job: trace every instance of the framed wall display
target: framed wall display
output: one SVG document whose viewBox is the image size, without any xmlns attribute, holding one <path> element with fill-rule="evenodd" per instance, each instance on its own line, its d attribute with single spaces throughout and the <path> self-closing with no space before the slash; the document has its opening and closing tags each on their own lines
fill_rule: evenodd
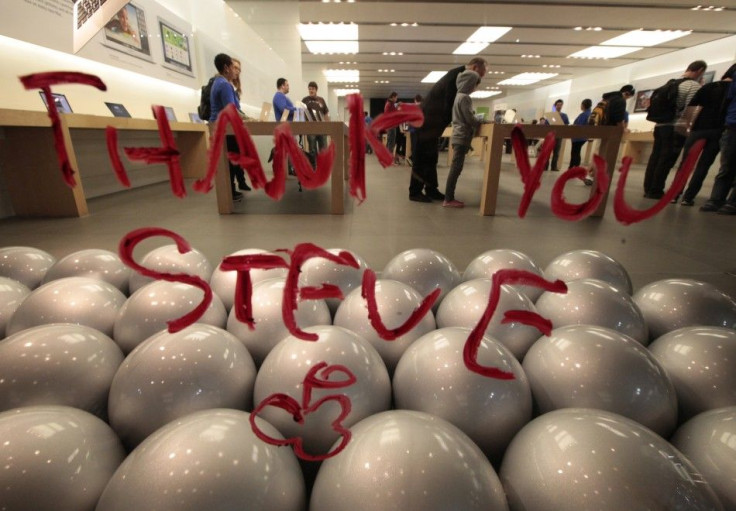
<svg viewBox="0 0 736 511">
<path fill-rule="evenodd" d="M 715 77 L 715 72 L 716 71 L 712 70 L 703 74 L 702 80 L 702 84 L 707 84 L 713 82 L 713 81 Z"/>
<path fill-rule="evenodd" d="M 164 110 L 166 114 L 167 120 L 175 122 L 177 121 L 176 115 L 174 110 L 173 107 L 168 106 L 164 106 Z"/>
<path fill-rule="evenodd" d="M 105 104 L 111 112 L 115 117 L 123 117 L 130 118 L 131 116 L 123 104 L 117 103 L 105 102 Z"/>
<path fill-rule="evenodd" d="M 65 95 L 60 93 L 51 93 L 58 113 L 73 113 L 69 102 Z M 38 91 L 41 97 L 45 106 L 48 110 L 48 103 L 43 91 Z"/>
<path fill-rule="evenodd" d="M 193 77 L 192 63 L 189 39 L 186 33 L 169 22 L 159 17 L 158 20 L 163 50 L 164 61 L 163 66 L 170 69 Z"/>
<path fill-rule="evenodd" d="M 654 90 L 655 89 L 649 89 L 637 91 L 636 95 L 636 99 L 634 107 L 633 113 L 646 112 L 649 106 L 651 96 Z"/>
<path fill-rule="evenodd" d="M 103 26 L 125 6 L 127 0 L 74 0 L 73 11 L 73 50 L 75 54 L 104 27 Z"/>
<path fill-rule="evenodd" d="M 142 8 L 130 1 L 126 6 L 121 9 L 108 21 L 103 30 L 105 38 L 103 44 L 108 47 L 135 57 L 151 62 L 153 61 L 149 44 L 149 35 L 146 22 L 146 15 Z"/>
</svg>

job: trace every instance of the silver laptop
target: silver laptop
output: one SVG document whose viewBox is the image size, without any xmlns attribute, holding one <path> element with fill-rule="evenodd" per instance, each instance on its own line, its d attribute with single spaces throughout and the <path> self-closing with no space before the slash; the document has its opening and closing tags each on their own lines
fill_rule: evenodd
<svg viewBox="0 0 736 511">
<path fill-rule="evenodd" d="M 544 117 L 546 118 L 550 125 L 565 125 L 565 123 L 562 118 L 559 112 L 545 112 Z"/>
<path fill-rule="evenodd" d="M 127 0 L 75 0 L 73 7 L 73 52 L 76 53 L 100 31 L 110 19 L 126 5 Z"/>
</svg>

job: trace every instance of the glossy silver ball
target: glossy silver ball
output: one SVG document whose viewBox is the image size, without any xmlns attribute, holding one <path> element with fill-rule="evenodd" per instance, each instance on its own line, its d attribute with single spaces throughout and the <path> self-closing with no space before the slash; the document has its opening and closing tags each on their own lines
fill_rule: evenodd
<svg viewBox="0 0 736 511">
<path fill-rule="evenodd" d="M 544 273 L 540 266 L 527 255 L 519 251 L 507 249 L 493 249 L 485 252 L 474 258 L 466 268 L 462 276 L 462 281 L 464 282 L 480 278 L 491 279 L 496 272 L 502 269 L 524 270 L 539 276 L 544 277 Z M 532 286 L 519 285 L 513 287 L 529 297 L 533 302 L 537 300 L 544 290 L 540 288 Z"/>
<path fill-rule="evenodd" d="M 648 284 L 635 293 L 633 299 L 641 311 L 649 328 L 650 336 L 652 340 L 679 328 L 690 326 L 720 326 L 736 330 L 736 301 L 710 284 L 689 279 L 667 279 Z"/>
<path fill-rule="evenodd" d="M 601 252 L 593 250 L 575 250 L 560 255 L 551 261 L 544 270 L 544 274 L 548 280 L 562 280 L 567 283 L 574 280 L 583 279 L 594 279 L 606 282 L 626 294 L 631 295 L 633 289 L 630 277 L 623 265 L 611 257 Z"/>
<path fill-rule="evenodd" d="M 554 329 L 549 337 L 542 337 L 531 348 L 522 362 L 540 413 L 544 413 L 561 408 L 595 408 L 621 414 L 649 428 L 666 438 L 677 426 L 677 398 L 675 389 L 666 372 L 644 346 L 621 333 L 605 328 L 587 325 L 574 325 Z"/>
<path fill-rule="evenodd" d="M 252 432 L 248 412 L 225 409 L 215 409 L 193 413 L 166 425 L 150 436 L 129 455 L 112 477 L 98 503 L 96 511 L 128 511 L 132 510 L 187 511 L 245 509 L 256 511 L 301 511 L 305 509 L 306 496 L 304 480 L 298 462 L 291 449 L 273 446 L 263 442 Z M 258 427 L 273 437 L 280 437 L 279 433 L 268 423 L 257 419 Z"/>
<path fill-rule="evenodd" d="M 182 273 L 197 276 L 206 282 L 210 280 L 213 271 L 213 267 L 204 254 L 195 248 L 183 254 L 179 252 L 176 244 L 170 244 L 151 250 L 141 259 L 139 264 L 149 269 L 164 273 Z M 155 280 L 134 271 L 130 274 L 129 289 L 131 294 Z"/>
<path fill-rule="evenodd" d="M 33 406 L 0 413 L 0 464 L 2 471 L 0 490 L 0 505 L 4 511 L 93 511 L 98 500 L 110 478 L 125 458 L 124 449 L 110 427 L 97 417 L 78 409 L 60 406 Z"/>
<path fill-rule="evenodd" d="M 43 281 L 45 283 L 67 277 L 88 277 L 108 282 L 125 294 L 128 290 L 128 282 L 131 272 L 116 253 L 107 250 L 95 249 L 88 249 L 72 253 L 60 259 L 46 272 Z"/>
<path fill-rule="evenodd" d="M 708 410 L 730 406 L 736 406 L 736 372 L 733 367 L 736 360 L 736 330 L 719 327 L 687 327 L 666 334 L 654 341 L 649 347 L 650 352 L 667 371 L 677 392 L 681 419 L 687 419 Z"/>
<path fill-rule="evenodd" d="M 419 248 L 407 250 L 393 257 L 384 268 L 381 275 L 381 279 L 390 279 L 402 282 L 414 288 L 424 297 L 439 287 L 441 292 L 432 310 L 436 312 L 442 300 L 447 293 L 461 282 L 461 275 L 453 263 L 445 255 L 430 249 Z"/>
<path fill-rule="evenodd" d="M 522 360 L 528 349 L 542 334 L 537 328 L 518 322 L 502 323 L 505 311 L 516 310 L 531 312 L 538 312 L 529 297 L 519 291 L 517 287 L 502 285 L 498 306 L 485 331 L 485 335 L 498 341 L 508 348 L 518 360 Z M 437 323 L 439 328 L 450 327 L 457 327 L 474 328 L 479 322 L 487 306 L 492 288 L 492 281 L 485 278 L 480 278 L 462 283 L 449 292 L 437 311 Z"/>
<path fill-rule="evenodd" d="M 681 426 L 676 432 L 672 439 L 672 444 L 682 452 L 695 466 L 714 489 L 725 509 L 736 509 L 736 441 L 736 406 L 732 406 L 708 411 L 694 417 Z"/>
<path fill-rule="evenodd" d="M 148 284 L 131 295 L 121 308 L 114 322 L 113 337 L 125 354 L 129 353 L 137 346 L 151 336 L 168 327 L 167 322 L 183 316 L 192 310 L 202 301 L 204 294 L 202 290 L 191 285 L 175 282 L 169 282 L 160 280 Z M 217 296 L 213 294 L 213 299 L 203 315 L 197 322 L 225 329 L 227 314 L 223 305 Z"/>
<path fill-rule="evenodd" d="M 477 446 L 455 426 L 433 415 L 415 411 L 397 410 L 373 415 L 350 428 L 354 436 L 342 453 L 323 462 L 319 470 L 311 496 L 310 509 L 322 511 L 393 511 L 420 510 L 424 511 L 467 510 L 504 511 L 508 509 L 504 492 L 494 469 Z"/>
<path fill-rule="evenodd" d="M 471 438 L 491 460 L 499 461 L 506 447 L 513 437 L 532 417 L 532 397 L 528 381 L 520 364 L 509 350 L 500 343 L 488 337 L 483 338 L 478 353 L 478 362 L 485 367 L 494 367 L 513 374 L 516 379 L 502 380 L 483 376 L 469 370 L 463 361 L 463 351 L 471 329 L 453 327 L 439 329 L 423 336 L 410 346 L 400 360 L 393 379 L 396 408 L 421 411 L 443 418 L 456 426 Z"/>
<path fill-rule="evenodd" d="M 0 343 L 0 411 L 26 406 L 43 405 L 63 405 L 81 409 L 101 417 L 106 418 L 108 395 L 113 378 L 124 358 L 122 352 L 112 339 L 98 331 L 86 326 L 69 324 L 50 324 L 27 329 L 10 336 Z"/>
<path fill-rule="evenodd" d="M 56 258 L 50 254 L 42 250 L 32 247 L 14 246 L 0 248 L 0 276 L 12 279 L 22 283 L 32 290 L 40 285 L 44 276 L 50 267 L 56 262 Z"/>
<path fill-rule="evenodd" d="M 160 427 L 187 414 L 205 409 L 224 408 L 247 410 L 252 408 L 252 396 L 256 373 L 255 364 L 246 349 L 234 336 L 219 328 L 202 324 L 194 324 L 174 334 L 163 331 L 150 337 L 129 354 L 115 376 L 110 389 L 109 422 L 122 441 L 129 447 L 134 447 Z"/>
<path fill-rule="evenodd" d="M 303 329 L 307 332 L 319 334 L 318 341 L 306 341 L 290 336 L 281 341 L 266 357 L 257 375 L 254 392 L 254 402 L 256 406 L 268 397 L 278 393 L 286 394 L 301 403 L 303 398 L 304 380 L 309 370 L 319 362 L 325 362 L 329 365 L 343 365 L 357 378 L 357 383 L 337 389 L 315 389 L 312 393 L 311 404 L 325 396 L 340 394 L 349 397 L 351 404 L 351 411 L 341 423 L 347 428 L 364 418 L 389 408 L 391 399 L 391 383 L 385 366 L 378 352 L 366 341 L 354 333 L 336 326 L 316 326 Z M 331 424 L 338 418 L 340 410 L 336 403 L 327 403 L 308 415 L 303 426 L 294 421 L 291 415 L 274 406 L 267 406 L 259 415 L 277 428 L 285 438 L 302 437 L 304 444 L 304 450 L 311 455 L 327 454 L 331 446 L 341 437 Z M 338 381 L 345 377 L 332 377 Z"/>
<path fill-rule="evenodd" d="M 338 264 L 321 257 L 314 257 L 309 259 L 302 265 L 299 277 L 299 285 L 320 287 L 324 284 L 333 284 L 340 288 L 344 297 L 348 295 L 352 290 L 361 288 L 363 274 L 365 270 L 369 268 L 365 260 L 355 252 L 339 248 L 331 248 L 326 251 L 336 256 L 342 251 L 346 251 L 353 255 L 359 265 L 359 268 Z M 336 298 L 327 298 L 326 301 L 333 317 L 342 301 Z"/>
<path fill-rule="evenodd" d="M 30 288 L 16 280 L 4 277 L 0 277 L 0 341 L 6 336 L 6 328 L 10 319 L 22 302 L 31 292 Z"/>
<path fill-rule="evenodd" d="M 257 366 L 260 366 L 268 354 L 277 344 L 291 334 L 284 323 L 282 307 L 285 284 L 285 279 L 268 279 L 254 285 L 252 297 L 253 316 L 255 323 L 255 327 L 252 331 L 248 325 L 239 321 L 236 316 L 235 309 L 230 311 L 227 322 L 227 330 L 242 342 L 251 354 Z M 295 316 L 297 324 L 300 328 L 321 325 L 331 325 L 331 316 L 325 300 L 319 300 L 299 300 Z"/>
<path fill-rule="evenodd" d="M 590 409 L 569 408 L 550 412 L 531 421 L 514 438 L 506 452 L 499 474 L 508 498 L 511 511 L 529 510 L 540 511 L 579 510 L 618 511 L 629 509 L 712 511 L 723 509 L 711 487 L 702 479 L 697 470 L 680 452 L 660 436 L 634 421 L 610 412 Z"/>
<path fill-rule="evenodd" d="M 34 290 L 27 296 L 16 310 L 6 328 L 6 335 L 10 335 L 35 326 L 54 323 L 71 323 L 89 326 L 111 337 L 115 320 L 126 299 L 125 295 L 110 283 L 87 277 L 67 277 L 47 283 Z"/>
<path fill-rule="evenodd" d="M 361 293 L 361 289 L 354 289 L 345 299 L 339 307 L 334 319 L 334 325 L 340 326 L 358 334 L 370 343 L 380 354 L 390 374 L 392 374 L 400 358 L 405 351 L 416 339 L 429 332 L 434 330 L 436 326 L 434 316 L 430 309 L 417 325 L 405 334 L 393 340 L 382 339 L 370 322 L 367 305 Z M 375 290 L 376 304 L 384 326 L 389 329 L 397 328 L 406 322 L 414 310 L 420 306 L 422 299 L 418 292 L 408 285 L 397 281 L 381 279 L 376 281 Z"/>
<path fill-rule="evenodd" d="M 568 291 L 564 294 L 560 293 L 546 292 L 538 299 L 535 305 L 539 314 L 553 322 L 553 329 L 568 325 L 594 325 L 610 328 L 626 335 L 647 346 L 649 340 L 647 324 L 642 313 L 632 297 L 608 283 L 593 279 L 582 279 L 567 282 Z"/>
<path fill-rule="evenodd" d="M 222 263 L 219 263 L 212 274 L 209 282 L 213 292 L 220 298 L 227 311 L 231 311 L 234 301 L 237 277 L 237 271 L 223 271 L 221 268 Z M 276 278 L 285 279 L 288 273 L 288 269 L 284 268 L 274 268 L 266 270 L 256 269 L 250 271 L 251 283 L 254 285 L 265 280 Z M 274 255 L 274 253 L 259 249 L 245 249 L 237 251 L 228 256 L 267 254 Z"/>
</svg>

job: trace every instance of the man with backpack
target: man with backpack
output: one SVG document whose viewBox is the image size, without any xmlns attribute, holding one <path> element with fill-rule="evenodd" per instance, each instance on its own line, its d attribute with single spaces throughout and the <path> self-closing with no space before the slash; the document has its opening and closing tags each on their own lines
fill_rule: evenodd
<svg viewBox="0 0 736 511">
<path fill-rule="evenodd" d="M 697 91 L 701 86 L 700 81 L 707 68 L 707 62 L 698 59 L 690 64 L 683 75 L 678 79 L 672 79 L 652 93 L 648 110 L 647 120 L 655 122 L 653 148 L 646 168 L 644 180 L 644 197 L 658 200 L 663 196 L 667 177 L 677 159 L 685 141 L 685 137 L 675 132 L 675 123 Z"/>
<path fill-rule="evenodd" d="M 633 97 L 636 91 L 633 85 L 627 84 L 622 87 L 617 91 L 613 91 L 603 94 L 602 99 L 590 113 L 588 117 L 588 125 L 617 126 L 623 131 L 626 127 L 628 123 L 628 115 L 626 109 L 626 105 L 629 98 Z M 584 181 L 587 186 L 593 185 L 594 172 L 592 167 Z"/>
</svg>

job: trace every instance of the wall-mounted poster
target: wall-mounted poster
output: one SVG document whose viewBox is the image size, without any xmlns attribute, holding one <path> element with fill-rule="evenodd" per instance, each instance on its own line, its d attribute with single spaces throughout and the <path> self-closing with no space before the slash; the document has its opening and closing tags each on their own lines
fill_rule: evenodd
<svg viewBox="0 0 736 511">
<path fill-rule="evenodd" d="M 159 17 L 158 20 L 160 32 L 160 38 L 162 42 L 164 61 L 162 65 L 167 68 L 193 77 L 192 57 L 188 35 L 183 29 L 177 28 L 174 24 Z"/>
<path fill-rule="evenodd" d="M 124 7 L 126 0 L 75 0 L 73 8 L 73 52 L 76 53 L 99 32 L 106 23 Z"/>
<path fill-rule="evenodd" d="M 636 92 L 636 99 L 634 109 L 634 113 L 642 112 L 646 112 L 648 108 L 650 103 L 650 99 L 654 89 L 648 89 Z"/>
<path fill-rule="evenodd" d="M 153 63 L 149 41 L 149 33 L 146 21 L 146 14 L 142 7 L 130 1 L 116 13 L 104 26 L 104 45 L 110 48 Z"/>
</svg>

